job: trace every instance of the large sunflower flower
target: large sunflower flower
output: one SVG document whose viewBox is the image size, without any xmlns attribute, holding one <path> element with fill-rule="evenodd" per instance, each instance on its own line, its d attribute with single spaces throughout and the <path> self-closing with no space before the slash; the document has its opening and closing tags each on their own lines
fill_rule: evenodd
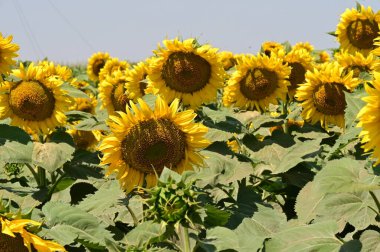
<svg viewBox="0 0 380 252">
<path fill-rule="evenodd" d="M 132 69 L 126 71 L 126 87 L 129 93 L 129 98 L 136 102 L 138 98 L 140 98 L 146 94 L 147 82 L 146 78 L 148 74 L 149 67 L 149 63 L 150 59 L 146 60 L 148 61 L 142 62 L 137 63 L 139 64 L 134 65 Z"/>
<path fill-rule="evenodd" d="M 46 71 L 48 71 L 50 76 L 57 76 L 63 80 L 64 81 L 68 81 L 70 80 L 72 76 L 72 72 L 70 68 L 66 67 L 67 66 L 56 65 L 52 62 L 46 61 L 40 61 L 38 64 L 38 66 L 44 67 Z"/>
<path fill-rule="evenodd" d="M 111 121 L 110 126 L 112 134 L 104 139 L 99 148 L 104 154 L 101 164 L 109 166 L 107 173 L 117 172 L 117 176 L 122 188 L 128 192 L 132 190 L 134 186 L 142 186 L 145 178 L 147 188 L 154 186 L 157 181 L 156 172 L 159 176 L 164 167 L 170 168 L 181 174 L 184 170 L 191 170 L 193 165 L 203 165 L 203 157 L 198 153 L 198 149 L 209 146 L 209 141 L 204 138 L 205 133 L 207 133 L 208 128 L 201 124 L 192 122 L 196 115 L 192 110 L 187 110 L 177 113 L 179 100 L 175 99 L 169 107 L 166 102 L 161 97 L 157 97 L 154 112 L 142 99 L 138 99 L 139 108 L 132 102 L 130 102 L 131 110 L 127 108 L 126 113 L 119 112 L 120 117 L 114 116 L 110 117 Z"/>
<path fill-rule="evenodd" d="M 125 71 L 116 71 L 113 76 L 107 76 L 106 79 L 99 83 L 99 97 L 102 102 L 102 107 L 107 109 L 109 115 L 114 115 L 116 111 L 121 111 L 125 112 L 125 107 L 127 106 L 130 99 L 128 98 L 129 94 L 126 88 L 126 75 Z"/>
<path fill-rule="evenodd" d="M 351 70 L 354 71 L 354 77 L 359 77 L 360 72 L 365 72 L 370 73 L 375 70 L 378 71 L 380 67 L 380 60 L 375 57 L 372 53 L 370 53 L 366 56 L 359 52 L 355 52 L 355 54 L 351 54 L 345 51 L 341 51 L 341 52 L 335 54 L 334 56 L 339 64 L 349 71 Z"/>
<path fill-rule="evenodd" d="M 270 104 L 277 104 L 277 98 L 285 100 L 288 89 L 287 86 L 291 85 L 287 79 L 288 79 L 291 72 L 291 68 L 284 64 L 281 58 L 277 57 L 277 55 L 272 53 L 270 57 L 264 54 L 245 56 L 238 60 L 236 67 L 236 70 L 228 81 L 228 86 L 224 88 L 223 103 L 226 106 L 234 105 L 243 109 L 248 109 L 265 110 Z"/>
<path fill-rule="evenodd" d="M 97 81 L 99 80 L 99 76 L 101 69 L 105 66 L 106 62 L 106 61 L 110 59 L 110 55 L 107 53 L 101 52 L 99 52 L 94 54 L 88 59 L 87 72 L 88 75 L 90 80 Z"/>
<path fill-rule="evenodd" d="M 44 70 L 44 68 L 36 66 L 31 63 L 27 69 L 21 64 L 19 69 L 13 70 L 12 74 L 20 79 L 19 81 L 4 81 L 0 87 L 0 119 L 11 117 L 11 124 L 25 128 L 29 128 L 34 131 L 46 133 L 50 130 L 54 130 L 55 126 L 64 125 L 66 121 L 66 117 L 64 113 L 69 110 L 72 100 L 60 87 L 63 82 L 60 78 L 50 77 L 49 72 Z"/>
<path fill-rule="evenodd" d="M 379 133 L 380 117 L 379 113 L 380 109 L 380 73 L 375 71 L 374 75 L 374 79 L 372 83 L 373 88 L 365 84 L 365 89 L 369 96 L 362 98 L 367 104 L 362 108 L 358 114 L 359 122 L 358 126 L 363 128 L 360 134 L 362 138 L 363 147 L 366 152 L 373 150 L 372 156 L 377 159 L 376 164 L 380 164 L 380 137 Z"/>
<path fill-rule="evenodd" d="M 279 57 L 283 58 L 284 63 L 287 63 L 291 68 L 291 72 L 288 79 L 291 85 L 288 87 L 288 96 L 292 99 L 295 93 L 297 87 L 301 84 L 305 82 L 305 73 L 309 70 L 313 70 L 313 59 L 309 52 L 305 49 L 293 49 L 285 55 L 283 50 L 280 51 L 278 55 Z"/>
<path fill-rule="evenodd" d="M 117 58 L 112 58 L 107 60 L 103 68 L 102 67 L 99 73 L 99 81 L 105 80 L 104 79 L 108 76 L 112 76 L 113 73 L 117 71 L 123 71 L 129 68 L 130 66 L 128 62 L 126 61 L 121 61 Z"/>
<path fill-rule="evenodd" d="M 52 241 L 45 240 L 38 236 L 27 231 L 26 227 L 29 225 L 36 226 L 42 225 L 36 221 L 24 219 L 10 220 L 0 216 L 0 225 L 1 229 L 0 238 L 0 251 L 5 252 L 30 252 L 34 251 L 43 252 L 66 251 L 64 247 Z"/>
<path fill-rule="evenodd" d="M 320 69 L 314 68 L 314 70 L 306 72 L 306 83 L 298 87 L 295 96 L 297 100 L 302 102 L 302 116 L 304 120 L 309 121 L 313 124 L 319 122 L 323 128 L 328 129 L 328 124 L 333 124 L 343 128 L 345 127 L 344 115 L 346 104 L 344 91 L 350 91 L 360 83 L 359 79 L 353 78 L 353 72 L 351 71 L 345 74 L 344 69 L 336 62 L 332 63 L 325 63 Z"/>
<path fill-rule="evenodd" d="M 349 53 L 353 53 L 357 51 L 365 55 L 375 48 L 374 40 L 378 35 L 379 31 L 380 15 L 380 11 L 374 14 L 370 6 L 366 9 L 362 4 L 359 10 L 355 9 L 348 9 L 342 14 L 336 31 L 337 39 L 341 45 L 341 48 L 348 51 Z"/>
<path fill-rule="evenodd" d="M 16 60 L 12 59 L 18 56 L 16 52 L 19 50 L 19 46 L 17 44 L 13 44 L 11 43 L 13 38 L 12 36 L 8 36 L 7 38 L 3 37 L 1 33 L 0 34 L 0 82 L 2 79 L 1 75 L 4 74 L 8 74 L 10 70 L 10 66 L 14 65 Z"/>
<path fill-rule="evenodd" d="M 158 57 L 151 61 L 150 67 L 150 71 L 148 75 L 148 93 L 159 94 L 170 103 L 177 97 L 185 105 L 195 108 L 204 103 L 208 103 L 216 99 L 218 88 L 223 87 L 223 78 L 225 74 L 224 70 L 217 53 L 217 49 L 213 48 L 209 45 L 198 45 L 196 39 L 188 39 L 182 42 L 177 39 L 172 40 L 164 40 L 163 43 L 166 48 L 159 47 L 155 53 Z"/>
</svg>

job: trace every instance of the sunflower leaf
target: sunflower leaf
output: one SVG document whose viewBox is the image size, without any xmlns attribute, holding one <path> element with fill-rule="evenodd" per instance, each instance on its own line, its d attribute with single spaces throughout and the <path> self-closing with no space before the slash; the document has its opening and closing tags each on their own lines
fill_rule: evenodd
<svg viewBox="0 0 380 252">
<path fill-rule="evenodd" d="M 372 230 L 366 230 L 361 234 L 360 239 L 360 240 L 362 244 L 362 252 L 367 252 L 380 251 L 380 234 L 378 231 Z"/>
</svg>

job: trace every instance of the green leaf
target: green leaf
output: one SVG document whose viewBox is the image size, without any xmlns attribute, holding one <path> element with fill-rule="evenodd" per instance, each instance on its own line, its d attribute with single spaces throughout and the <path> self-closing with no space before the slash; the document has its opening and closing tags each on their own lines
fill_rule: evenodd
<svg viewBox="0 0 380 252">
<path fill-rule="evenodd" d="M 141 248 L 145 245 L 160 241 L 161 239 L 160 237 L 164 235 L 166 230 L 165 226 L 157 223 L 155 223 L 152 221 L 145 221 L 140 224 L 127 234 L 125 238 L 125 241 L 128 246 L 134 246 L 140 248 Z"/>
<path fill-rule="evenodd" d="M 304 223 L 308 223 L 316 217 L 317 213 L 316 209 L 318 209 L 326 196 L 326 194 L 321 191 L 318 186 L 318 182 L 309 182 L 302 188 L 298 195 L 296 199 L 295 209 L 297 216 L 300 221 Z"/>
<path fill-rule="evenodd" d="M 31 161 L 33 148 L 33 143 L 30 136 L 26 132 L 21 129 L 17 127 L 11 126 L 4 124 L 0 124 L 0 166 L 4 165 L 4 163 L 28 163 Z"/>
<path fill-rule="evenodd" d="M 201 247 L 207 251 L 219 251 L 228 250 L 239 251 L 238 248 L 239 248 L 238 237 L 235 233 L 235 232 L 231 230 L 224 227 L 214 227 L 216 228 L 208 229 L 206 232 L 206 239 L 202 241 L 201 240 L 200 247 Z"/>
<path fill-rule="evenodd" d="M 292 252 L 311 251 L 326 252 L 337 251 L 341 247 L 342 243 L 340 240 L 335 237 L 335 235 L 338 231 L 337 224 L 333 221 L 326 221 L 328 222 L 323 222 L 309 225 L 305 225 L 287 228 L 273 235 L 270 240 L 265 242 L 265 251 L 278 252 Z"/>
<path fill-rule="evenodd" d="M 50 172 L 53 172 L 58 169 L 61 168 L 64 164 L 72 159 L 75 148 L 67 143 L 43 143 L 35 142 L 33 150 L 32 161 L 34 164 L 39 166 L 45 169 Z"/>
<path fill-rule="evenodd" d="M 365 230 L 361 235 L 359 240 L 362 244 L 362 248 L 361 252 L 369 252 L 380 251 L 380 234 L 378 231 L 372 230 Z"/>
<path fill-rule="evenodd" d="M 345 92 L 345 97 L 347 105 L 346 109 L 345 110 L 345 118 L 346 128 L 348 128 L 355 127 L 357 123 L 357 116 L 360 110 L 364 107 L 365 103 L 362 99 L 363 97 L 367 95 L 364 89 L 362 90 L 357 90 L 356 92 L 352 93 Z"/>
<path fill-rule="evenodd" d="M 231 215 L 231 213 L 230 212 L 219 209 L 215 206 L 208 204 L 205 206 L 206 212 L 206 216 L 204 221 L 206 226 L 207 227 L 222 226 L 226 224 Z"/>
<path fill-rule="evenodd" d="M 270 237 L 280 230 L 280 228 L 286 221 L 286 216 L 281 212 L 275 209 L 258 204 L 257 205 L 257 210 L 251 218 L 245 218 L 241 224 L 234 230 L 238 238 L 239 243 L 239 247 L 238 251 L 245 252 L 256 251 L 262 248 L 264 240 Z M 256 237 L 253 240 L 252 237 Z"/>
<path fill-rule="evenodd" d="M 61 88 L 62 89 L 68 92 L 69 96 L 76 98 L 85 98 L 89 99 L 89 96 L 85 93 L 78 89 L 74 87 L 68 83 L 65 82 L 64 84 L 60 86 Z"/>
<path fill-rule="evenodd" d="M 45 235 L 64 245 L 75 242 L 76 241 L 90 249 L 105 249 L 106 246 L 105 239 L 113 240 L 112 235 L 106 228 L 107 226 L 97 218 L 75 206 L 71 206 L 68 204 L 57 202 L 48 202 L 43 206 L 42 211 L 45 216 L 45 224 L 51 229 Z"/>
<path fill-rule="evenodd" d="M 326 193 L 353 192 L 369 191 L 374 190 L 380 189 L 380 177 L 370 173 L 364 168 L 365 164 L 365 161 L 359 161 L 348 158 L 342 158 L 342 159 L 330 161 L 326 165 L 314 178 L 315 183 L 318 183 L 321 191 Z"/>
</svg>

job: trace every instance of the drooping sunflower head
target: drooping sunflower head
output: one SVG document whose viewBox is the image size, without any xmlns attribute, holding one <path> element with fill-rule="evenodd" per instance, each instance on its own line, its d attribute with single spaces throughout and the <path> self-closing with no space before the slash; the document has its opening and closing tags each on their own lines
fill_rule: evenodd
<svg viewBox="0 0 380 252">
<path fill-rule="evenodd" d="M 270 54 L 272 53 L 276 53 L 280 50 L 284 50 L 284 46 L 281 44 L 277 42 L 271 41 L 267 41 L 263 43 L 262 42 L 261 48 L 261 52 L 268 56 L 272 55 Z"/>
<path fill-rule="evenodd" d="M 114 115 L 117 111 L 121 111 L 125 112 L 125 109 L 128 104 L 130 100 L 128 91 L 126 87 L 126 71 L 117 71 L 111 76 L 107 76 L 105 80 L 104 80 L 99 83 L 99 97 L 102 102 L 102 107 L 107 109 L 109 115 Z"/>
<path fill-rule="evenodd" d="M 0 87 L 0 118 L 11 118 L 11 124 L 17 126 L 24 128 L 29 128 L 36 132 L 46 133 L 50 130 L 53 130 L 57 126 L 65 124 L 66 120 L 65 112 L 68 111 L 72 103 L 72 99 L 68 96 L 66 92 L 59 87 L 63 84 L 61 79 L 50 76 L 50 72 L 41 67 L 35 66 L 32 63 L 27 69 L 21 64 L 19 69 L 13 71 L 12 74 L 21 80 L 17 81 L 5 81 Z"/>
<path fill-rule="evenodd" d="M 107 60 L 103 68 L 102 67 L 99 73 L 99 81 L 105 80 L 107 76 L 110 76 L 117 71 L 123 71 L 129 68 L 130 66 L 128 62 L 126 61 L 121 61 L 117 58 L 111 58 Z"/>
<path fill-rule="evenodd" d="M 284 63 L 287 63 L 288 66 L 291 67 L 291 72 L 288 79 L 291 85 L 287 87 L 289 91 L 288 94 L 290 98 L 293 98 L 295 91 L 297 87 L 305 82 L 305 75 L 307 71 L 313 69 L 313 58 L 307 50 L 303 49 L 292 49 L 290 52 L 283 56 Z"/>
<path fill-rule="evenodd" d="M 158 57 L 151 61 L 148 77 L 148 85 L 147 92 L 155 94 L 159 94 L 166 100 L 170 102 L 177 98 L 185 105 L 195 108 L 203 104 L 211 102 L 215 100 L 217 95 L 217 90 L 223 86 L 223 80 L 225 73 L 221 62 L 217 53 L 217 49 L 213 48 L 209 45 L 199 45 L 195 39 L 189 39 L 182 41 L 176 39 L 172 40 L 163 40 L 164 48 L 160 47 L 155 52 Z"/>
<path fill-rule="evenodd" d="M 64 247 L 52 241 L 45 240 L 38 236 L 28 231 L 28 226 L 33 226 L 37 227 L 41 225 L 41 224 L 35 221 L 26 219 L 20 219 L 10 220 L 5 217 L 0 216 L 0 226 L 1 230 L 0 235 L 0 251 L 5 252 L 21 252 L 44 251 L 66 251 Z"/>
<path fill-rule="evenodd" d="M 133 66 L 133 68 L 127 71 L 126 72 L 126 87 L 129 93 L 129 98 L 131 99 L 135 102 L 137 102 L 137 99 L 143 97 L 146 93 L 147 95 L 147 86 L 148 84 L 146 78 L 148 74 L 149 66 L 148 61 L 150 60 L 145 60 L 147 61 L 140 62 Z"/>
<path fill-rule="evenodd" d="M 127 108 L 126 113 L 118 112 L 120 116 L 111 116 L 109 124 L 112 132 L 112 134 L 104 139 L 99 148 L 104 155 L 100 164 L 109 165 L 107 174 L 117 171 L 117 177 L 123 189 L 129 192 L 136 186 L 142 186 L 145 181 L 148 188 L 154 186 L 157 181 L 156 174 L 160 174 L 165 167 L 169 168 L 181 174 L 183 171 L 192 169 L 193 165 L 203 165 L 203 157 L 198 153 L 199 149 L 205 148 L 209 145 L 209 141 L 204 138 L 208 128 L 201 124 L 192 122 L 196 115 L 192 110 L 178 111 L 179 100 L 177 99 L 172 102 L 170 106 L 161 97 L 157 97 L 154 110 L 151 109 L 142 99 L 138 99 L 139 108 L 131 101 L 130 103 L 131 109 Z"/>
<path fill-rule="evenodd" d="M 375 165 L 380 164 L 380 137 L 378 133 L 378 129 L 380 124 L 380 117 L 379 113 L 380 109 L 380 73 L 375 71 L 374 75 L 374 79 L 371 84 L 373 86 L 365 85 L 365 89 L 368 95 L 362 99 L 367 103 L 360 111 L 357 117 L 359 118 L 359 122 L 358 126 L 363 128 L 359 135 L 362 139 L 363 147 L 365 152 L 373 151 L 372 158 L 377 159 Z"/>
<path fill-rule="evenodd" d="M 330 123 L 343 128 L 345 127 L 344 114 L 346 106 L 345 94 L 344 91 L 351 91 L 360 81 L 353 77 L 353 72 L 344 73 L 344 68 L 340 66 L 336 61 L 332 63 L 326 64 L 320 69 L 313 68 L 315 70 L 306 72 L 306 83 L 298 87 L 295 96 L 298 101 L 302 102 L 302 116 L 305 121 L 309 121 L 313 124 L 319 122 L 323 128 L 328 129 Z"/>
<path fill-rule="evenodd" d="M 90 80 L 97 81 L 99 80 L 99 75 L 101 70 L 105 65 L 108 59 L 109 60 L 110 59 L 110 55 L 107 53 L 102 52 L 98 52 L 94 54 L 88 59 L 87 69 L 87 73 L 89 77 Z"/>
<path fill-rule="evenodd" d="M 261 111 L 266 110 L 270 104 L 277 104 L 277 99 L 285 99 L 290 84 L 288 80 L 291 72 L 291 68 L 283 63 L 282 59 L 275 54 L 272 53 L 270 57 L 263 54 L 259 54 L 256 56 L 246 56 L 239 60 L 236 66 L 236 70 L 232 75 L 228 82 L 228 86 L 225 87 L 223 97 L 223 103 L 225 106 L 229 106 L 233 105 L 243 109 L 255 109 Z"/>
<path fill-rule="evenodd" d="M 43 68 L 48 72 L 50 76 L 56 76 L 60 78 L 64 81 L 68 81 L 70 80 L 72 76 L 72 72 L 70 68 L 66 67 L 67 66 L 56 65 L 52 62 L 46 61 L 40 61 L 37 65 Z"/>
<path fill-rule="evenodd" d="M 15 62 L 14 58 L 18 56 L 17 51 L 19 50 L 19 46 L 17 44 L 13 44 L 11 43 L 13 38 L 12 36 L 4 37 L 0 32 L 0 82 L 2 79 L 1 75 L 4 74 L 8 74 L 10 71 L 10 67 L 15 64 Z"/>
<path fill-rule="evenodd" d="M 359 9 L 348 9 L 342 14 L 336 31 L 337 39 L 340 44 L 342 49 L 346 50 L 350 53 L 353 53 L 357 51 L 365 55 L 375 48 L 374 39 L 379 35 L 380 12 L 374 14 L 371 7 L 365 8 L 362 4 Z"/>
<path fill-rule="evenodd" d="M 379 70 L 380 64 L 380 60 L 375 57 L 372 53 L 370 53 L 366 56 L 359 52 L 355 52 L 355 54 L 351 54 L 346 51 L 339 51 L 341 52 L 335 54 L 334 56 L 338 63 L 342 66 L 348 71 L 353 71 L 354 73 L 354 77 L 359 77 L 360 73 L 364 72 L 371 73 L 372 71 Z"/>
<path fill-rule="evenodd" d="M 310 53 L 314 50 L 313 44 L 312 46 L 309 42 L 299 42 L 295 44 L 292 49 L 295 50 L 303 49 Z"/>
</svg>

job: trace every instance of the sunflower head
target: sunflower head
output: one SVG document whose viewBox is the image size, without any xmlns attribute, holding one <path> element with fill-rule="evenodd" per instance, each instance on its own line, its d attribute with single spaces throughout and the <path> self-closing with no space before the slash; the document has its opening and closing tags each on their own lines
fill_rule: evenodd
<svg viewBox="0 0 380 252">
<path fill-rule="evenodd" d="M 366 55 L 375 48 L 374 40 L 378 35 L 379 31 L 380 13 L 373 14 L 371 7 L 365 8 L 362 4 L 359 9 L 348 9 L 342 14 L 336 31 L 337 39 L 341 45 L 341 48 L 351 53 L 358 51 Z"/>
<path fill-rule="evenodd" d="M 268 56 L 272 55 L 270 54 L 272 53 L 276 53 L 280 50 L 284 50 L 285 49 L 283 45 L 277 42 L 271 41 L 267 41 L 263 43 L 262 42 L 261 48 L 261 52 Z"/>
<path fill-rule="evenodd" d="M 49 76 L 56 76 L 64 81 L 68 81 L 70 80 L 72 76 L 72 72 L 70 68 L 66 67 L 67 66 L 56 65 L 52 62 L 46 61 L 40 61 L 37 65 L 45 69 L 49 74 Z"/>
<path fill-rule="evenodd" d="M 273 54 L 269 57 L 263 54 L 259 54 L 256 56 L 246 56 L 239 60 L 236 66 L 236 70 L 228 81 L 228 86 L 224 88 L 223 102 L 225 106 L 229 106 L 233 105 L 245 109 L 251 109 L 264 110 L 268 107 L 270 103 L 277 104 L 277 98 L 285 99 L 289 83 L 288 79 L 291 71 L 291 68 L 286 65 L 284 65 L 282 59 Z"/>
<path fill-rule="evenodd" d="M 97 81 L 99 80 L 99 75 L 101 70 L 105 65 L 108 59 L 109 60 L 110 59 L 110 55 L 107 53 L 102 52 L 98 52 L 94 54 L 88 59 L 87 69 L 87 73 L 90 79 L 90 80 Z"/>
<path fill-rule="evenodd" d="M 146 78 L 148 74 L 149 68 L 149 63 L 150 59 L 145 60 L 147 61 L 143 61 L 138 63 L 134 65 L 132 69 L 126 71 L 126 87 L 129 93 L 129 98 L 133 100 L 135 102 L 137 102 L 137 99 L 143 97 L 146 93 L 147 95 L 147 86 L 148 84 Z"/>
<path fill-rule="evenodd" d="M 351 91 L 360 81 L 353 77 L 353 73 L 352 71 L 344 75 L 344 68 L 335 62 L 334 63 L 326 64 L 320 69 L 314 69 L 313 73 L 309 70 L 306 74 L 306 83 L 297 88 L 296 95 L 297 100 L 301 101 L 303 109 L 302 116 L 306 121 L 311 121 L 312 124 L 320 122 L 321 126 L 328 130 L 329 123 L 344 128 L 345 124 L 344 119 L 344 114 L 346 106 L 345 94 L 344 91 Z"/>
<path fill-rule="evenodd" d="M 101 164 L 109 164 L 109 170 L 108 174 L 112 172 L 118 172 L 117 176 L 122 186 L 127 192 L 131 191 L 134 186 L 143 184 L 145 178 L 147 186 L 150 187 L 156 184 L 156 173 L 160 174 L 165 166 L 180 173 L 186 170 L 192 169 L 192 165 L 199 165 L 203 164 L 202 157 L 197 150 L 208 146 L 209 141 L 204 138 L 207 128 L 201 124 L 192 122 L 195 116 L 192 110 L 177 112 L 179 100 L 175 100 L 168 108 L 167 102 L 159 97 L 156 100 L 155 108 L 153 111 L 142 99 L 138 99 L 139 108 L 132 102 L 130 102 L 131 109 L 126 108 L 126 113 L 118 112 L 121 117 L 113 116 L 110 117 L 110 126 L 112 134 L 104 139 L 99 148 L 104 154 Z"/>
<path fill-rule="evenodd" d="M 295 50 L 303 49 L 310 53 L 314 50 L 313 44 L 312 46 L 309 42 L 299 42 L 295 44 L 292 49 Z"/>
<path fill-rule="evenodd" d="M 34 131 L 45 133 L 66 122 L 66 117 L 63 113 L 68 110 L 72 100 L 60 87 L 63 82 L 61 79 L 50 76 L 50 72 L 41 67 L 31 64 L 26 70 L 22 64 L 19 69 L 13 71 L 12 74 L 20 79 L 19 81 L 6 81 L 0 87 L 0 118 L 5 118 L 9 117 L 12 119 L 11 124 L 25 128 L 29 128 Z"/>
<path fill-rule="evenodd" d="M 379 70 L 380 64 L 380 60 L 375 57 L 372 53 L 370 53 L 366 56 L 359 52 L 355 52 L 355 54 L 351 54 L 346 51 L 339 51 L 341 52 L 335 54 L 334 56 L 339 64 L 344 67 L 347 71 L 351 71 L 352 70 L 354 74 L 354 77 L 359 77 L 360 73 L 363 72 L 367 72 L 369 73 L 375 70 Z"/>
<path fill-rule="evenodd" d="M 226 71 L 230 69 L 236 64 L 236 60 L 233 53 L 229 51 L 223 51 L 219 53 L 220 58 L 222 62 L 224 70 L 226 70 Z"/>
<path fill-rule="evenodd" d="M 74 98 L 74 103 L 70 110 L 75 110 L 84 112 L 92 114 L 95 114 L 95 109 L 97 105 L 97 100 L 95 96 L 90 93 L 87 98 L 78 97 Z"/>
<path fill-rule="evenodd" d="M 130 67 L 129 63 L 126 61 L 121 61 L 117 58 L 111 58 L 107 60 L 103 68 L 102 67 L 99 73 L 99 81 L 105 80 L 107 76 L 111 76 L 117 71 L 124 71 Z"/>
<path fill-rule="evenodd" d="M 192 107 L 197 107 L 204 103 L 208 103 L 215 100 L 217 95 L 217 89 L 223 86 L 223 80 L 225 73 L 221 62 L 217 53 L 217 49 L 212 48 L 210 45 L 199 45 L 195 39 L 188 39 L 184 41 L 180 41 L 177 39 L 164 41 L 165 48 L 160 47 L 156 52 L 157 58 L 151 61 L 148 77 L 148 92 L 161 95 L 165 99 L 170 102 L 177 98 L 185 105 Z"/>
<path fill-rule="evenodd" d="M 4 74 L 8 74 L 10 71 L 10 67 L 15 64 L 15 62 L 14 58 L 18 56 L 17 51 L 19 50 L 19 46 L 16 44 L 12 44 L 12 40 L 13 38 L 12 36 L 4 37 L 0 32 L 0 82 L 2 79 L 1 75 Z"/>
<path fill-rule="evenodd" d="M 87 131 L 72 129 L 66 131 L 72 136 L 72 137 L 74 141 L 75 145 L 78 149 L 91 151 L 95 151 L 98 144 L 102 137 L 102 136 L 101 132 L 97 130 Z"/>
</svg>

